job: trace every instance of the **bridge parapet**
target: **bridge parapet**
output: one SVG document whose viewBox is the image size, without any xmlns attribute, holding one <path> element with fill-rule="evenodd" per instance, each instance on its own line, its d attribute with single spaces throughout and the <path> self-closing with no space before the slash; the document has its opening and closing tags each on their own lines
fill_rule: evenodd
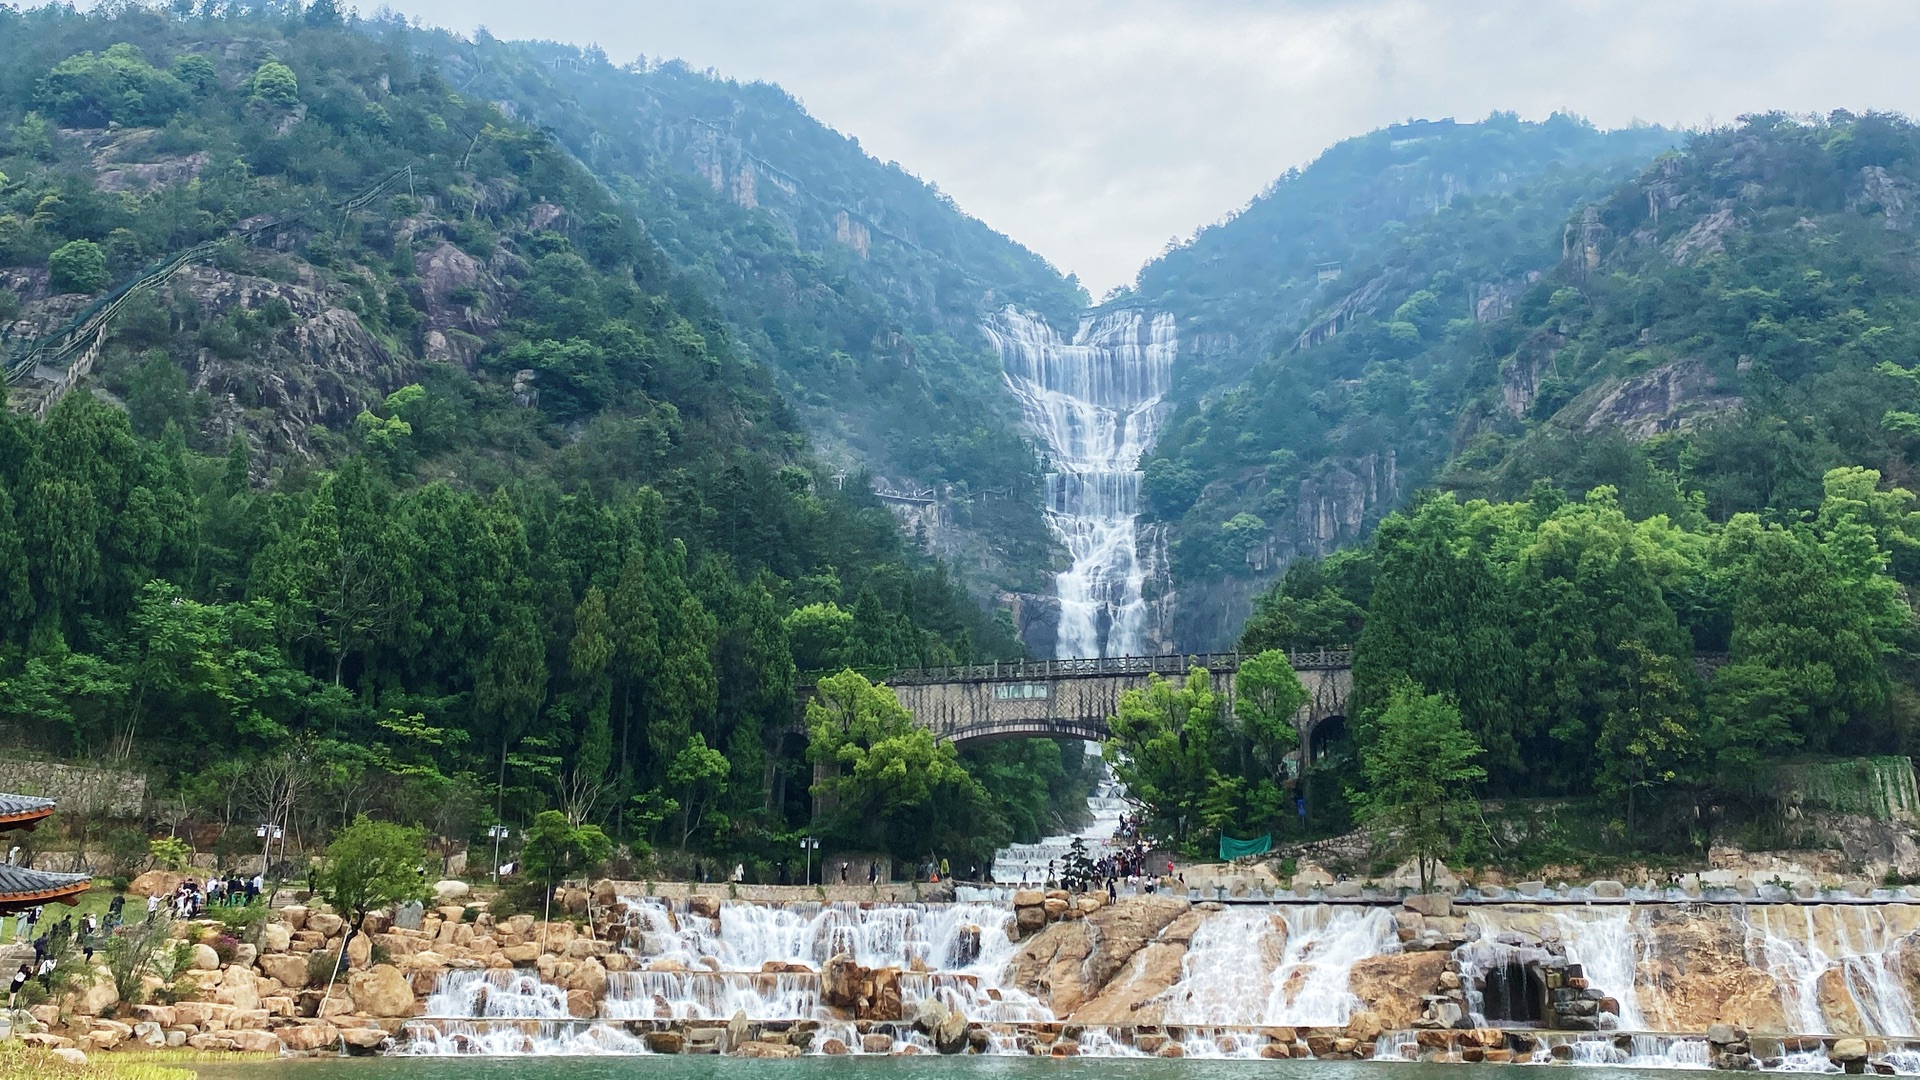
<svg viewBox="0 0 1920 1080">
<path fill-rule="evenodd" d="M 1239 653 L 1203 653 L 1124 657 L 1080 658 L 1006 662 L 897 670 L 886 682 L 894 686 L 966 682 L 1023 681 L 1151 675 L 1180 676 L 1197 667 L 1215 675 L 1236 672 L 1246 655 Z M 1351 649 L 1299 650 L 1287 655 L 1296 671 L 1348 669 L 1351 665 Z"/>
<path fill-rule="evenodd" d="M 1049 660 L 899 671 L 887 682 L 920 723 L 944 741 L 964 742 L 1023 737 L 1100 740 L 1106 737 L 1108 719 L 1117 714 L 1121 694 L 1145 686 L 1153 675 L 1176 678 L 1195 668 L 1206 671 L 1230 711 L 1241 653 Z M 1294 722 L 1304 736 L 1327 717 L 1343 715 L 1351 686 L 1349 650 L 1304 650 L 1288 656 L 1310 695 Z"/>
</svg>

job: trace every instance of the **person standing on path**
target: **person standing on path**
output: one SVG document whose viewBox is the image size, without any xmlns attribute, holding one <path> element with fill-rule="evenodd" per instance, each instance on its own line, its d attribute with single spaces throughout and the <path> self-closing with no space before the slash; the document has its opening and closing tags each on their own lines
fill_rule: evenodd
<svg viewBox="0 0 1920 1080">
<path fill-rule="evenodd" d="M 17 1006 L 19 993 L 26 983 L 32 976 L 32 967 L 30 963 L 22 963 L 12 978 L 10 985 L 9 1010 Z"/>
</svg>

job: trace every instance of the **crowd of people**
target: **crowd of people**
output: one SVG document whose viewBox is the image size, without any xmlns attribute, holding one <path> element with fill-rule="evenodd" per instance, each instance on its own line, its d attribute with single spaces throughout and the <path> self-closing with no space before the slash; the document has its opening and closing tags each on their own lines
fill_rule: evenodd
<svg viewBox="0 0 1920 1080">
<path fill-rule="evenodd" d="M 264 877 L 260 875 L 244 879 L 236 872 L 223 879 L 218 876 L 210 877 L 203 886 L 190 878 L 184 879 L 176 889 L 171 899 L 174 917 L 184 919 L 194 918 L 203 914 L 208 908 L 222 906 L 243 907 L 256 901 L 265 887 Z M 148 899 L 149 919 L 160 908 L 162 901 L 156 893 Z"/>
<path fill-rule="evenodd" d="M 71 914 L 50 925 L 42 932 L 38 932 L 45 915 L 44 906 L 36 906 L 16 913 L 13 938 L 16 942 L 32 940 L 34 959 L 21 965 L 12 978 L 9 990 L 9 1008 L 16 1001 L 19 993 L 29 979 L 37 977 L 43 987 L 49 985 L 58 965 L 58 959 L 70 943 L 78 945 L 86 963 L 91 964 L 95 948 L 123 922 L 124 897 L 116 896 L 109 904 L 105 917 L 89 912 L 75 920 Z"/>
</svg>

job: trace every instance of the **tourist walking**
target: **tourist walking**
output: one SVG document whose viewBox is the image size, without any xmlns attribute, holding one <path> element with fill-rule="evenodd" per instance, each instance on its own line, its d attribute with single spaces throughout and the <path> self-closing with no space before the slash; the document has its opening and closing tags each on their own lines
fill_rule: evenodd
<svg viewBox="0 0 1920 1080">
<path fill-rule="evenodd" d="M 161 905 L 161 900 L 157 892 L 148 895 L 146 907 L 147 912 L 146 921 L 150 924 L 154 921 Z"/>
<path fill-rule="evenodd" d="M 10 981 L 9 1002 L 9 1009 L 17 1007 L 19 993 L 26 983 L 32 976 L 32 968 L 30 963 L 22 963 Z"/>
<path fill-rule="evenodd" d="M 870 887 L 877 885 L 879 870 L 877 860 L 870 862 L 868 879 Z"/>
</svg>

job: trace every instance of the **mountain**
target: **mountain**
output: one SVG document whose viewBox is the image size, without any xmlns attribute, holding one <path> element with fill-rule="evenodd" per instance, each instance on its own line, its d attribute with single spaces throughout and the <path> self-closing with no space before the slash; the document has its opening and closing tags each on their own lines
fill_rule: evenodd
<svg viewBox="0 0 1920 1080">
<path fill-rule="evenodd" d="M 1519 498 L 1541 479 L 1576 493 L 1609 484 L 1631 514 L 1703 515 L 1716 523 L 1744 511 L 1786 516 L 1819 508 L 1827 469 L 1863 464 L 1904 486 L 1914 475 L 1903 417 L 1913 406 L 1910 381 L 1897 370 L 1913 358 L 1916 127 L 1898 116 L 1837 114 L 1813 121 L 1766 114 L 1695 136 L 1545 228 L 1546 203 L 1508 199 L 1467 203 L 1409 234 L 1402 253 L 1359 278 L 1293 348 L 1259 366 L 1245 387 L 1190 415 L 1147 468 L 1158 511 L 1178 517 L 1187 573 L 1252 575 L 1222 538 L 1240 513 L 1285 523 L 1292 545 L 1265 553 L 1263 529 L 1244 548 L 1275 563 L 1362 540 L 1376 515 L 1424 484 L 1492 498 Z M 1500 237 L 1511 272 L 1503 279 L 1473 265 L 1481 237 Z M 1389 452 L 1394 472 L 1366 474 L 1345 463 Z M 1471 320 L 1445 309 L 1447 295 L 1474 300 Z M 1376 498 L 1381 475 L 1395 483 Z"/>
<path fill-rule="evenodd" d="M 812 823 L 811 764 L 793 734 L 796 684 L 808 671 L 1018 656 L 1021 646 L 909 539 L 865 484 L 839 483 L 711 277 L 680 267 L 631 205 L 546 133 L 458 86 L 398 17 L 363 23 L 322 4 L 186 16 L 140 8 L 0 10 L 0 352 L 8 358 L 8 412 L 0 422 L 0 734 L 18 750 L 140 767 L 214 833 L 241 805 L 290 815 L 323 833 L 351 806 L 427 827 L 453 845 L 500 813 L 517 822 L 550 805 L 604 826 L 644 857 L 649 843 L 749 860 L 764 879 L 788 852 L 782 835 Z M 1075 761 L 1050 744 L 1012 744 L 959 755 L 922 734 L 890 744 L 926 794 L 826 828 L 841 845 L 926 844 L 981 856 L 1015 834 L 1031 837 L 1079 799 Z"/>
<path fill-rule="evenodd" d="M 721 79 L 676 62 L 615 65 L 600 51 L 550 43 L 504 42 L 482 33 L 470 41 L 443 34 L 416 34 L 410 42 L 436 57 L 450 81 L 551 133 L 639 217 L 675 266 L 717 299 L 740 346 L 769 371 L 808 427 L 819 453 L 837 469 L 862 473 L 906 524 L 969 583 L 982 591 L 1041 590 L 1058 556 L 1043 522 L 1037 457 L 978 324 L 982 314 L 1009 303 L 1067 320 L 1086 304 L 1085 292 L 1031 252 L 961 211 L 939 189 L 865 153 L 857 141 L 824 127 L 778 86 Z"/>
<path fill-rule="evenodd" d="M 1499 113 L 1479 123 L 1419 120 L 1339 143 L 1306 168 L 1285 175 L 1245 209 L 1145 266 L 1134 289 L 1112 303 L 1173 312 L 1182 341 L 1165 432 L 1143 466 L 1143 510 L 1168 545 L 1173 637 L 1186 649 L 1226 648 L 1234 641 L 1255 593 L 1293 558 L 1353 542 L 1434 473 L 1446 456 L 1455 400 L 1416 363 L 1430 343 L 1500 318 L 1533 278 L 1555 265 L 1564 219 L 1575 207 L 1608 191 L 1674 142 L 1674 133 L 1653 127 L 1604 132 L 1566 115 L 1535 124 Z"/>
</svg>

